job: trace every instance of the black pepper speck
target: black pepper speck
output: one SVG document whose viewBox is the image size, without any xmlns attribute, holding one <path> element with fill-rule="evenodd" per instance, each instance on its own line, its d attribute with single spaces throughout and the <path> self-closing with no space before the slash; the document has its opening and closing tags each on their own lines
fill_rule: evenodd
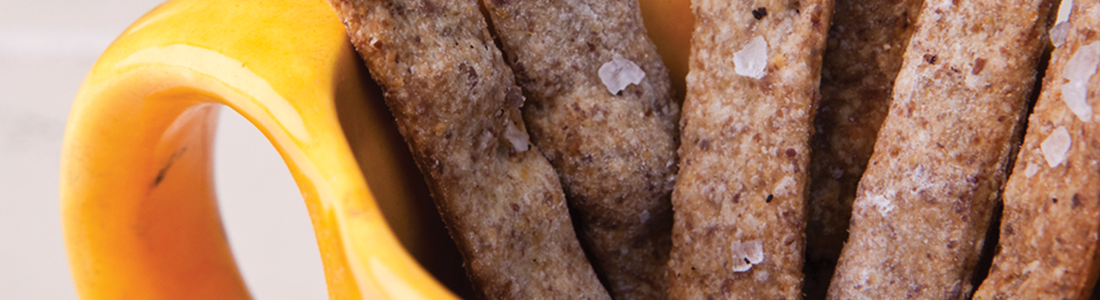
<svg viewBox="0 0 1100 300">
<path fill-rule="evenodd" d="M 753 16 L 756 20 L 760 20 L 766 16 L 767 16 L 767 12 L 766 7 L 760 7 L 752 11 Z"/>
</svg>

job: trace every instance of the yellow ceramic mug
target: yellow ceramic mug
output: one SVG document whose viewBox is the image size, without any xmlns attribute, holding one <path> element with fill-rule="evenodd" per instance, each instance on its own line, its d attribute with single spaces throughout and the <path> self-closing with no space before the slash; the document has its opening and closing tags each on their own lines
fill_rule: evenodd
<svg viewBox="0 0 1100 300">
<path fill-rule="evenodd" d="M 219 218 L 212 179 L 212 142 L 218 112 L 223 104 L 248 119 L 271 141 L 288 166 L 307 205 L 320 250 L 331 299 L 451 299 L 457 297 L 440 282 L 459 289 L 467 288 L 454 247 L 444 230 L 378 91 L 358 60 L 342 26 L 327 2 L 316 0 L 226 1 L 212 0 L 172 0 L 156 8 L 129 27 L 101 56 L 78 91 L 67 126 L 62 154 L 61 193 L 64 234 L 77 291 L 82 299 L 250 299 L 232 256 Z M 655 22 L 691 22 L 685 0 L 646 0 L 642 8 L 667 10 L 668 3 L 679 2 L 681 10 Z M 686 50 L 669 65 L 686 64 Z M 687 48 L 684 43 L 661 48 Z"/>
</svg>

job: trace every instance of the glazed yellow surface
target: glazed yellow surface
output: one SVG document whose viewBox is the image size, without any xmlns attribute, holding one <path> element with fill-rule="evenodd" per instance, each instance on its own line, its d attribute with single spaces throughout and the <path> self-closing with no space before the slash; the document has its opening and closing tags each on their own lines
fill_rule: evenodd
<svg viewBox="0 0 1100 300">
<path fill-rule="evenodd" d="M 306 202 L 321 252 L 331 299 L 455 299 L 405 251 L 381 214 L 375 195 L 397 204 L 409 197 L 402 176 L 373 176 L 370 188 L 360 165 L 371 166 L 370 174 L 391 174 L 401 171 L 392 151 L 405 145 L 384 145 L 353 150 L 349 143 L 380 140 L 388 112 L 363 103 L 380 100 L 377 90 L 368 89 L 369 81 L 332 9 L 325 2 L 300 0 L 252 1 L 181 0 L 166 2 L 136 22 L 111 45 L 89 73 L 77 95 L 66 130 L 62 156 L 61 195 L 64 232 L 74 279 L 81 299 L 250 299 L 229 249 L 217 209 L 212 176 L 212 144 L 217 115 L 222 104 L 243 115 L 265 134 L 286 162 Z M 345 136 L 344 126 L 354 127 L 355 136 Z"/>
<path fill-rule="evenodd" d="M 694 18 L 690 5 L 690 0 L 639 0 L 641 13 L 648 35 L 656 46 L 658 52 L 669 71 L 670 76 L 675 93 L 677 101 L 683 102 L 686 92 L 685 78 L 689 70 L 690 43 L 694 25 Z"/>
</svg>

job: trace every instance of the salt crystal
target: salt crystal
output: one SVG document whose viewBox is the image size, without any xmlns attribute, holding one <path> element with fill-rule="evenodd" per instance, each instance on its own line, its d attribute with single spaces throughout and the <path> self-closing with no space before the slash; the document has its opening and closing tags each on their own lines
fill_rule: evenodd
<svg viewBox="0 0 1100 300">
<path fill-rule="evenodd" d="M 1033 162 L 1029 162 L 1026 167 L 1024 171 L 1025 177 L 1029 178 L 1033 177 L 1039 170 L 1040 165 Z"/>
<path fill-rule="evenodd" d="M 735 272 L 745 272 L 751 269 L 753 265 L 749 263 L 743 261 L 743 259 L 737 258 L 735 257 L 733 261 L 731 269 Z"/>
<path fill-rule="evenodd" d="M 1091 121 L 1092 109 L 1087 100 L 1088 91 L 1087 84 L 1091 76 L 1095 74 L 1098 64 L 1100 64 L 1100 43 L 1094 42 L 1088 45 L 1080 47 L 1067 64 L 1061 75 L 1070 82 L 1061 86 L 1063 99 L 1068 108 L 1084 122 Z"/>
<path fill-rule="evenodd" d="M 744 243 L 737 241 L 732 242 L 730 246 L 733 255 L 732 260 L 733 264 L 732 268 L 734 272 L 745 272 L 752 268 L 752 266 L 758 264 L 763 261 L 764 257 L 762 243 L 758 240 L 753 240 Z"/>
<path fill-rule="evenodd" d="M 756 36 L 744 45 L 742 49 L 734 54 L 735 72 L 740 75 L 760 79 L 765 75 L 765 69 L 767 65 L 768 57 L 767 48 L 768 46 L 766 40 L 761 36 Z"/>
<path fill-rule="evenodd" d="M 763 261 L 764 257 L 761 241 L 754 240 L 744 244 L 748 247 L 745 248 L 746 253 L 746 257 L 750 263 L 754 264 L 758 264 Z"/>
<path fill-rule="evenodd" d="M 514 124 L 509 122 L 507 128 L 505 129 L 504 136 L 510 143 L 513 147 L 516 152 L 523 152 L 529 150 L 528 141 L 528 136 L 524 132 L 519 130 Z"/>
<path fill-rule="evenodd" d="M 1071 27 L 1069 22 L 1061 22 L 1054 26 L 1049 32 L 1050 37 L 1051 41 L 1055 47 L 1059 47 L 1064 44 L 1067 36 Z"/>
<path fill-rule="evenodd" d="M 1091 121 L 1092 110 L 1091 106 L 1087 103 L 1087 92 L 1086 82 L 1082 81 L 1072 81 L 1061 86 L 1063 101 L 1066 105 L 1082 122 L 1087 122 Z"/>
<path fill-rule="evenodd" d="M 1066 154 L 1070 148 L 1072 141 L 1067 129 L 1063 126 L 1061 126 L 1056 129 L 1040 144 L 1040 148 L 1048 165 L 1052 168 L 1056 167 L 1062 163 L 1066 158 Z"/>
<path fill-rule="evenodd" d="M 1096 72 L 1097 66 L 1100 61 L 1100 43 L 1094 42 L 1088 45 L 1080 47 L 1070 60 L 1067 63 L 1062 75 L 1069 81 L 1087 81 Z"/>
<path fill-rule="evenodd" d="M 631 84 L 640 84 L 646 74 L 641 68 L 631 61 L 616 55 L 612 60 L 602 65 L 598 71 L 598 74 L 602 82 L 611 94 L 617 94 Z"/>
</svg>

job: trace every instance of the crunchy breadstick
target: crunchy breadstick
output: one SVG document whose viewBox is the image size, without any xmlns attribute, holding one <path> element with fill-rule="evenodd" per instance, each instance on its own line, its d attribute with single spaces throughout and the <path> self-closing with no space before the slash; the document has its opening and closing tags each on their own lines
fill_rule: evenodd
<svg viewBox="0 0 1100 300">
<path fill-rule="evenodd" d="M 905 50 L 913 31 L 924 0 L 837 0 L 823 61 L 821 84 L 821 100 L 815 119 L 815 133 L 812 139 L 812 152 L 809 165 L 810 185 L 807 204 L 808 224 L 806 228 L 806 258 L 804 291 L 807 299 L 823 299 L 845 240 L 858 183 L 872 153 L 878 130 L 887 114 L 894 80 L 901 67 Z"/>
<path fill-rule="evenodd" d="M 908 46 L 903 66 L 897 78 L 889 113 L 881 128 L 870 163 L 860 183 L 854 205 L 849 238 L 842 252 L 828 295 L 829 299 L 962 299 L 972 292 L 970 280 L 979 257 L 995 203 L 1013 152 L 1028 98 L 1031 93 L 1056 0 L 935 0 L 926 3 L 919 19 L 919 26 Z"/>
<path fill-rule="evenodd" d="M 676 299 L 795 299 L 801 297 L 805 215 L 804 210 L 812 119 L 817 99 L 821 59 L 832 7 L 832 0 L 787 1 L 783 0 L 757 1 L 700 0 L 692 2 L 697 24 L 692 39 L 691 69 L 687 79 L 688 90 L 683 110 L 680 173 L 672 197 L 675 219 L 670 267 L 670 297 Z"/>
<path fill-rule="evenodd" d="M 521 87 L 528 100 L 523 112 L 534 143 L 540 148 L 560 175 L 569 202 L 579 220 L 580 235 L 592 254 L 597 271 L 603 275 L 612 296 L 617 299 L 657 299 L 667 297 L 667 267 L 672 217 L 669 195 L 674 184 L 679 107 L 671 97 L 669 78 L 655 47 L 646 35 L 636 0 L 486 1 L 485 4 Z M 620 79 L 637 80 L 618 85 L 614 84 Z"/>
<path fill-rule="evenodd" d="M 995 258 L 990 274 L 978 290 L 974 299 L 1089 299 L 1100 269 L 1098 238 L 1100 231 L 1100 153 L 1096 151 L 1100 142 L 1100 120 L 1095 116 L 1081 118 L 1089 111 L 1100 111 L 1100 101 L 1086 93 L 1075 93 L 1066 89 L 1093 92 L 1100 90 L 1100 78 L 1093 78 L 1100 60 L 1100 36 L 1095 35 L 1100 26 L 1100 5 L 1093 1 L 1075 1 L 1066 44 L 1055 49 L 1043 86 L 1043 92 L 1031 117 L 1024 143 L 1004 193 L 1005 205 L 1000 234 L 1000 251 Z"/>
<path fill-rule="evenodd" d="M 511 72 L 493 43 L 476 3 L 462 0 L 333 0 L 332 4 L 347 27 L 353 42 L 375 79 L 385 91 L 385 99 L 422 172 L 452 236 L 463 254 L 468 273 L 481 299 L 609 299 L 586 258 L 574 233 L 557 174 L 535 147 L 530 147 L 519 109 L 524 100 Z"/>
</svg>

